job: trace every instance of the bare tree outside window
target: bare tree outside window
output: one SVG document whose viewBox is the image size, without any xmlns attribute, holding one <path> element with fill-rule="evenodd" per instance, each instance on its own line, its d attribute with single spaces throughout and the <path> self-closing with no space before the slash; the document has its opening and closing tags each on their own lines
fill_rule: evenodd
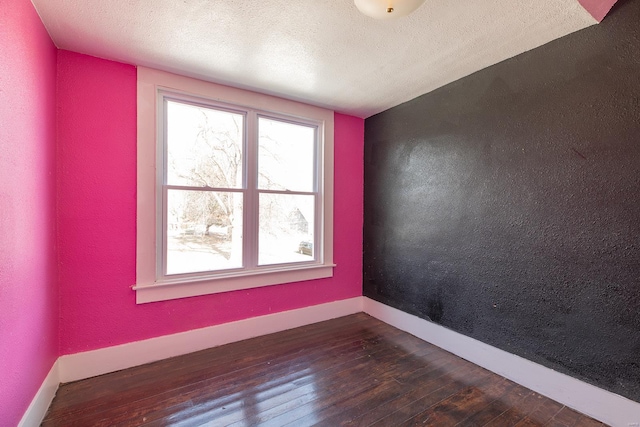
<svg viewBox="0 0 640 427">
<path fill-rule="evenodd" d="M 313 256 L 313 247 L 315 223 L 315 210 L 316 202 L 313 193 L 316 184 L 314 180 L 315 175 L 314 166 L 316 151 L 316 128 L 273 119 L 261 116 L 258 122 L 259 132 L 258 175 L 259 199 L 259 264 L 275 264 L 308 260 L 308 256 Z M 301 251 L 301 245 L 305 246 L 307 250 Z"/>
<path fill-rule="evenodd" d="M 245 150 L 245 114 L 181 102 L 166 100 L 167 115 L 165 172 L 166 188 L 166 275 L 214 271 L 243 267 L 243 203 L 248 183 L 244 183 L 246 155 Z M 257 219 L 259 228 L 257 257 L 259 265 L 302 262 L 312 260 L 315 223 L 315 182 L 316 128 L 265 117 L 258 117 L 257 174 Z"/>
<path fill-rule="evenodd" d="M 167 199 L 167 275 L 242 267 L 242 203 L 243 193 L 239 191 L 219 191 L 228 189 L 241 190 L 243 185 L 243 152 L 244 114 L 219 110 L 177 102 L 167 101 L 167 184 L 171 186 Z"/>
</svg>

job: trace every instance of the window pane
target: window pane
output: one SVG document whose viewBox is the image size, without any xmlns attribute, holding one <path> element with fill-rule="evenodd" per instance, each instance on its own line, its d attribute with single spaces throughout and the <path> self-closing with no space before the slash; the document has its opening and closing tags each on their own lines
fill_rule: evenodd
<svg viewBox="0 0 640 427">
<path fill-rule="evenodd" d="M 259 122 L 259 157 L 258 184 L 260 189 L 300 191 L 313 192 L 314 188 L 315 139 L 316 131 L 315 127 L 299 125 L 260 117 Z"/>
<path fill-rule="evenodd" d="M 313 247 L 314 237 L 315 196 L 309 195 L 261 194 L 259 202 L 260 216 L 259 221 L 260 225 L 259 234 L 259 265 L 298 262 L 313 261 L 315 252 Z"/>
<path fill-rule="evenodd" d="M 167 205 L 167 260 L 166 271 L 167 275 L 210 271 L 242 267 L 242 193 L 198 191 L 168 190 Z"/>
<path fill-rule="evenodd" d="M 166 166 L 167 184 L 201 187 L 205 186 L 219 188 L 241 188 L 243 172 L 243 149 L 244 115 L 172 101 L 167 101 L 167 162 Z"/>
</svg>

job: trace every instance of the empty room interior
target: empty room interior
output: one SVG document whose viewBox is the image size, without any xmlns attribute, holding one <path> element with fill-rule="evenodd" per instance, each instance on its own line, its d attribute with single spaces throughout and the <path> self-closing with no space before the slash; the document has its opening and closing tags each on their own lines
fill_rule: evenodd
<svg viewBox="0 0 640 427">
<path fill-rule="evenodd" d="M 640 426 L 640 0 L 493 0 L 477 2 L 434 0 L 335 0 L 331 1 L 171 0 L 0 0 L 0 201 L 0 426 L 409 426 Z"/>
</svg>

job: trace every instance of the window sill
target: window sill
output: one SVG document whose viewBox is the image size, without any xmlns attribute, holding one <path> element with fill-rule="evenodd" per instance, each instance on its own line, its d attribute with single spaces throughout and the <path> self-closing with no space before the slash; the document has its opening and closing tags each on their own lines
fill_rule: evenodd
<svg viewBox="0 0 640 427">
<path fill-rule="evenodd" d="M 264 270 L 237 275 L 212 278 L 192 278 L 146 284 L 136 284 L 132 289 L 136 291 L 136 303 L 140 304 L 203 295 L 282 284 L 310 280 L 332 277 L 335 264 L 326 264 L 284 269 Z"/>
</svg>

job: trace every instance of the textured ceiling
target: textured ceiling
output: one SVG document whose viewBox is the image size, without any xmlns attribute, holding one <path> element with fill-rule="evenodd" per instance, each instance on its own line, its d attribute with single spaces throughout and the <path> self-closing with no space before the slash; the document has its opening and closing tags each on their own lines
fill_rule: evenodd
<svg viewBox="0 0 640 427">
<path fill-rule="evenodd" d="M 137 65 L 142 65 L 302 101 L 361 117 L 366 117 L 404 102 L 493 64 L 595 23 L 595 19 L 575 0 L 494 0 L 472 1 L 429 0 L 412 15 L 394 20 L 376 21 L 359 13 L 351 0 L 261 0 L 32 0 L 55 44 L 60 48 Z"/>
</svg>

